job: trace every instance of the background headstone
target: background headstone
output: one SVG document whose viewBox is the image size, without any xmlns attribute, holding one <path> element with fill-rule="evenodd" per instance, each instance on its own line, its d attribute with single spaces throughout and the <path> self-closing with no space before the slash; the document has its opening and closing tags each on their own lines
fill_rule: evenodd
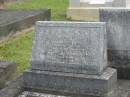
<svg viewBox="0 0 130 97">
<path fill-rule="evenodd" d="M 101 12 L 101 21 L 106 22 L 107 24 L 107 29 L 108 45 L 108 50 L 112 51 L 113 52 L 113 57 L 117 57 L 117 60 L 112 60 L 116 62 L 118 59 L 119 63 L 116 63 L 117 65 L 122 64 L 129 64 L 126 62 L 130 62 L 127 60 L 130 60 L 130 41 L 129 43 L 130 32 L 129 28 L 130 22 L 130 10 L 128 9 L 102 9 Z M 110 57 L 108 58 L 112 58 L 112 56 Z M 123 63 L 124 62 L 126 63 Z"/>
<path fill-rule="evenodd" d="M 126 8 L 130 8 L 130 0 L 70 0 L 70 5 L 67 11 L 67 17 L 68 19 L 77 20 L 81 20 L 90 21 L 88 22 L 94 21 L 99 22 L 100 18 L 100 16 L 99 9 L 103 7 L 107 8 L 110 7 L 114 7 L 116 8 L 121 7 Z"/>
<path fill-rule="evenodd" d="M 106 22 L 107 28 L 107 32 L 108 48 L 108 56 L 109 64 L 113 66 L 114 67 L 115 67 L 119 70 L 119 74 L 118 75 L 123 78 L 130 78 L 129 76 L 130 72 L 129 73 L 130 69 L 130 9 L 126 9 L 120 8 L 117 9 L 111 8 L 107 9 L 101 9 L 100 12 L 101 21 L 104 22 Z"/>
<path fill-rule="evenodd" d="M 130 0 L 114 0 L 113 6 L 122 7 L 130 7 Z"/>
</svg>

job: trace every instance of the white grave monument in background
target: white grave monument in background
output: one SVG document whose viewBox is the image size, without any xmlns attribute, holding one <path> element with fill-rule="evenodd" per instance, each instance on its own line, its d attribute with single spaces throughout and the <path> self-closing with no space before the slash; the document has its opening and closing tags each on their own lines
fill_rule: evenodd
<svg viewBox="0 0 130 97">
<path fill-rule="evenodd" d="M 99 8 L 102 7 L 121 7 L 128 8 L 130 4 L 130 0 L 70 0 L 70 4 L 67 12 L 67 18 L 75 20 L 80 20 L 95 21 L 99 21 Z"/>
</svg>

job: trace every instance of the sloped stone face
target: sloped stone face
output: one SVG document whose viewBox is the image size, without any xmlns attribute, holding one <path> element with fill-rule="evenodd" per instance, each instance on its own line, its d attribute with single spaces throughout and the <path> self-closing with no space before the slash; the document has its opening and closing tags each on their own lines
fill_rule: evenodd
<svg viewBox="0 0 130 97">
<path fill-rule="evenodd" d="M 35 37 L 33 50 L 32 55 L 32 69 L 44 70 L 51 71 L 70 72 L 75 73 L 96 74 L 101 74 L 104 69 L 107 65 L 107 61 L 106 44 L 106 32 L 105 23 L 94 23 L 74 22 L 37 22 L 36 33 Z"/>
</svg>

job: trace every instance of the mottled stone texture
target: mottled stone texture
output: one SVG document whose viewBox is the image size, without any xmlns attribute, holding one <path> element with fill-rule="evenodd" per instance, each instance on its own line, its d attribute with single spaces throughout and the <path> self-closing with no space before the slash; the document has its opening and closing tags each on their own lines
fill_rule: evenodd
<svg viewBox="0 0 130 97">
<path fill-rule="evenodd" d="M 36 89 L 33 89 L 33 90 L 29 88 L 29 89 L 26 88 L 25 90 L 23 87 L 23 79 L 21 78 L 18 79 L 12 82 L 5 88 L 1 90 L 0 91 L 0 97 L 101 97 L 99 96 L 89 96 L 73 95 L 69 95 L 65 93 L 63 94 L 58 93 L 54 92 L 40 91 Z M 128 80 L 118 80 L 117 86 L 118 86 L 117 88 L 111 96 L 107 96 L 110 97 L 130 97 L 130 81 Z M 115 95 L 116 94 L 118 95 Z"/>
<path fill-rule="evenodd" d="M 4 88 L 0 90 L 0 97 L 17 97 L 17 95 L 18 95 L 22 92 L 23 92 L 24 89 L 23 88 L 24 84 L 23 86 L 23 81 L 22 77 L 21 77 L 17 79 L 13 81 L 12 81 L 8 84 L 9 85 Z"/>
<path fill-rule="evenodd" d="M 100 12 L 101 10 L 100 14 L 101 12 L 100 18 L 101 16 L 101 21 L 106 22 L 107 22 L 107 38 L 108 40 L 109 60 L 112 61 L 116 62 L 116 64 L 128 64 L 130 60 L 130 44 L 129 40 L 130 34 L 130 26 L 129 28 L 130 22 L 130 18 L 129 20 L 130 14 L 130 10 L 128 9 L 101 9 Z"/>
<path fill-rule="evenodd" d="M 42 91 L 47 91 L 72 94 L 81 95 L 85 95 L 91 97 L 107 97 L 107 96 L 116 86 L 117 77 L 117 73 L 115 69 L 109 68 L 107 68 L 106 37 L 106 28 L 105 23 L 101 22 L 100 23 L 96 22 L 56 22 L 52 21 L 50 22 L 44 21 L 41 21 L 37 22 L 35 38 L 33 45 L 32 60 L 32 68 L 24 73 L 24 82 L 25 88 L 38 89 Z"/>
<path fill-rule="evenodd" d="M 117 86 L 118 86 L 116 90 L 115 91 L 114 90 L 112 94 L 107 97 L 130 97 L 130 80 L 118 80 Z M 26 97 L 26 96 L 28 93 L 30 97 L 34 97 L 33 95 L 35 95 L 35 97 L 44 97 L 48 96 L 46 97 L 62 97 L 59 95 L 66 95 L 65 97 L 102 97 L 100 96 L 86 96 L 76 95 L 72 95 L 68 96 L 66 94 L 59 94 L 56 96 L 50 95 L 50 93 L 44 94 L 42 94 L 43 90 L 42 92 L 38 94 L 39 93 L 30 92 L 29 93 L 30 89 L 28 89 L 28 92 L 21 93 L 26 95 L 22 96 L 22 97 Z M 37 91 L 39 90 L 34 90 Z M 51 93 L 54 94 L 56 93 Z"/>
<path fill-rule="evenodd" d="M 50 20 L 50 15 L 51 17 L 50 10 L 48 9 L 42 9 L 44 10 L 40 9 L 42 10 L 0 10 L 0 40 L 1 40 L 6 37 L 14 35 L 14 34 L 23 30 L 28 29 L 33 26 L 34 26 L 36 21 L 43 20 L 43 21 L 46 20 Z"/>
<path fill-rule="evenodd" d="M 33 49 L 32 58 L 32 69 L 45 70 L 52 71 L 71 72 L 76 73 L 95 74 L 101 74 L 104 69 L 107 65 L 106 40 L 106 32 L 105 23 L 94 23 L 74 22 L 37 22 L 36 32 Z"/>
<path fill-rule="evenodd" d="M 101 9 L 100 12 L 100 17 L 102 22 L 106 22 L 107 27 L 107 31 L 108 47 L 108 56 L 109 64 L 113 66 L 114 67 L 118 68 L 122 67 L 122 68 L 125 67 L 129 67 L 130 63 L 130 40 L 129 42 L 130 38 L 130 9 L 120 8 L 116 9 L 112 8 L 109 8 L 105 9 Z M 125 72 L 122 74 L 123 73 L 119 74 L 120 76 L 121 74 L 123 78 L 124 77 L 129 76 L 127 71 L 126 75 L 124 75 L 123 74 L 125 74 Z M 118 69 L 119 71 L 120 72 L 121 72 L 120 69 Z M 125 70 L 121 71 L 123 72 L 123 71 Z"/>
<path fill-rule="evenodd" d="M 105 70 L 101 76 L 95 75 L 78 74 L 70 73 L 57 72 L 43 71 L 34 70 L 28 71 L 24 74 L 24 83 L 25 87 L 30 88 L 40 89 L 44 91 L 44 90 L 49 91 L 57 91 L 63 93 L 77 94 L 82 95 L 93 95 L 97 97 L 99 96 L 103 97 L 107 97 L 106 95 L 114 89 L 116 85 L 117 80 L 116 77 L 117 76 L 116 71 L 117 70 L 109 68 Z"/>
<path fill-rule="evenodd" d="M 109 52 L 108 50 L 109 60 L 112 62 L 116 62 L 117 66 L 119 64 L 123 64 L 125 65 L 129 63 L 130 61 L 130 41 L 129 43 L 130 35 L 130 26 L 129 28 L 130 22 L 130 18 L 129 20 L 130 14 L 130 9 L 102 9 L 101 12 L 101 21 L 107 22 L 107 28 L 108 44 L 108 48 Z"/>
<path fill-rule="evenodd" d="M 14 62 L 0 61 L 0 88 L 3 88 L 6 84 L 7 82 L 13 79 L 16 71 L 16 64 Z"/>
</svg>

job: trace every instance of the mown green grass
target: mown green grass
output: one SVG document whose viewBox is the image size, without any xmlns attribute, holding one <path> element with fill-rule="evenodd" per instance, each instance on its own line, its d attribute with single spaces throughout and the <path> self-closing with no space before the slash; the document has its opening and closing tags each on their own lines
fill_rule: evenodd
<svg viewBox="0 0 130 97">
<path fill-rule="evenodd" d="M 9 40 L 4 43 L 0 44 L 0 60 L 4 60 L 13 61 L 17 63 L 17 72 L 18 76 L 20 74 L 26 69 L 30 66 L 30 62 L 28 61 L 30 61 L 32 45 L 33 35 L 33 33 L 27 33 L 23 35 L 20 35 L 20 38 L 19 36 L 14 38 L 9 39 Z"/>
<path fill-rule="evenodd" d="M 7 8 L 12 9 L 40 9 L 47 8 L 51 9 L 52 16 L 52 20 L 65 20 L 65 18 L 66 10 L 68 6 L 68 1 L 70 0 L 28 0 L 30 1 L 26 0 L 29 2 L 21 3 L 13 4 L 9 6 L 7 6 Z"/>
<path fill-rule="evenodd" d="M 17 72 L 18 76 L 20 74 L 26 69 L 30 66 L 30 63 L 32 44 L 34 33 L 30 32 L 30 33 L 23 34 L 18 36 L 14 38 L 12 38 L 5 42 L 0 44 L 0 60 L 6 60 L 13 61 L 17 63 Z M 29 2 L 25 2 L 13 4 L 8 4 L 6 7 L 6 8 L 11 9 L 37 9 L 48 8 L 52 10 L 51 13 L 52 11 L 52 20 L 66 20 L 65 15 L 68 4 L 68 0 L 29 0 Z"/>
</svg>

